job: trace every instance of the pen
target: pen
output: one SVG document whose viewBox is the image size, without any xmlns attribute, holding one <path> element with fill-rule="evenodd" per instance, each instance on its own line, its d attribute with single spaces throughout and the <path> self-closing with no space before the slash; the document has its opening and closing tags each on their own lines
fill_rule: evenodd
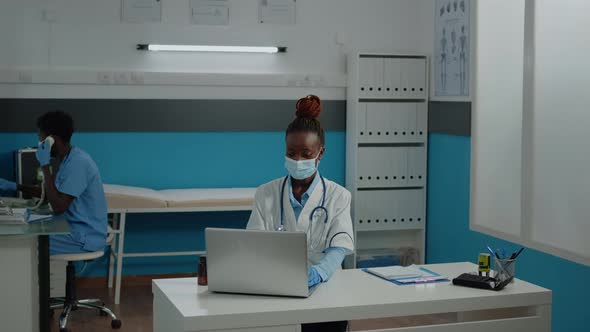
<svg viewBox="0 0 590 332">
<path fill-rule="evenodd" d="M 513 255 L 509 258 L 512 259 L 516 259 L 521 253 L 524 249 L 524 247 L 520 247 L 522 248 L 517 252 L 512 254 Z"/>
<path fill-rule="evenodd" d="M 489 246 L 487 246 L 487 250 L 489 251 L 491 255 L 499 259 L 500 259 L 499 255 L 492 250 Z"/>
</svg>

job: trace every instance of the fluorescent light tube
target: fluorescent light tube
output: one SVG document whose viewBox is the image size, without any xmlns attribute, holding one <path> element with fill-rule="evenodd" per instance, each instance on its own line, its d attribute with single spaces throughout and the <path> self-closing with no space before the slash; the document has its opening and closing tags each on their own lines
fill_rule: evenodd
<svg viewBox="0 0 590 332">
<path fill-rule="evenodd" d="M 249 46 L 224 46 L 202 45 L 176 45 L 154 44 L 138 44 L 136 49 L 147 51 L 167 51 L 190 52 L 211 52 L 234 53 L 267 53 L 271 54 L 276 53 L 282 53 L 286 52 L 286 47 L 271 47 Z"/>
</svg>

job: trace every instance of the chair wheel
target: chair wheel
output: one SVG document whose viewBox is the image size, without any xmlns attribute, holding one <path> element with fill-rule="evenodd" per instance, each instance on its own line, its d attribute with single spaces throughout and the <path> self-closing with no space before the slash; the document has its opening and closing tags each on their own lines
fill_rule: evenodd
<svg viewBox="0 0 590 332">
<path fill-rule="evenodd" d="M 119 329 L 122 325 L 122 324 L 121 320 L 117 319 L 116 320 L 112 320 L 111 323 L 111 327 L 114 329 Z"/>
<path fill-rule="evenodd" d="M 71 331 L 67 328 L 60 328 L 60 330 L 58 331 L 63 332 L 69 332 Z"/>
</svg>

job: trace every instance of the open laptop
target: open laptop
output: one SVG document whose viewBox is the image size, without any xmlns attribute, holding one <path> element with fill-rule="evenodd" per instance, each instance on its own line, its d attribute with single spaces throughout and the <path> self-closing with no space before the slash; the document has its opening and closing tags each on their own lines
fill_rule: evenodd
<svg viewBox="0 0 590 332">
<path fill-rule="evenodd" d="M 206 228 L 205 233 L 207 252 L 207 262 L 208 286 L 210 291 L 218 292 L 299 297 L 308 297 L 316 288 L 308 289 L 307 246 L 306 233 L 300 232 L 255 231 L 247 230 Z"/>
</svg>

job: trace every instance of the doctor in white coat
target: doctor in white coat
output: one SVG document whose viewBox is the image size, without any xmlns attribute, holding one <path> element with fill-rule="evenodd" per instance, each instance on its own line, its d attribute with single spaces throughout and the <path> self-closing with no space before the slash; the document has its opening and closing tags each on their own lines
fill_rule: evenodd
<svg viewBox="0 0 590 332">
<path fill-rule="evenodd" d="M 286 131 L 286 147 L 285 166 L 289 175 L 274 180 L 259 187 L 256 192 L 254 207 L 247 228 L 259 230 L 292 231 L 306 232 L 308 238 L 309 286 L 327 281 L 336 269 L 340 267 L 344 257 L 354 250 L 353 228 L 350 211 L 351 195 L 345 188 L 323 177 L 318 170 L 318 166 L 325 152 L 325 132 L 317 118 L 321 112 L 321 100 L 316 96 L 311 95 L 299 100 L 296 107 L 296 117 L 289 125 Z"/>
<path fill-rule="evenodd" d="M 321 100 L 316 96 L 311 95 L 299 100 L 296 107 L 296 117 L 289 125 L 286 131 L 286 146 L 285 167 L 289 175 L 274 180 L 259 187 L 256 192 L 254 207 L 247 226 L 247 229 L 277 231 L 306 232 L 308 241 L 308 283 L 310 287 L 329 280 L 335 270 L 340 268 L 344 258 L 354 250 L 353 228 L 350 211 L 351 195 L 345 188 L 323 177 L 318 170 L 318 166 L 325 152 L 325 132 L 317 118 L 321 112 Z M 321 324 L 303 324 L 303 331 L 346 331 L 347 322 L 332 322 Z"/>
</svg>

